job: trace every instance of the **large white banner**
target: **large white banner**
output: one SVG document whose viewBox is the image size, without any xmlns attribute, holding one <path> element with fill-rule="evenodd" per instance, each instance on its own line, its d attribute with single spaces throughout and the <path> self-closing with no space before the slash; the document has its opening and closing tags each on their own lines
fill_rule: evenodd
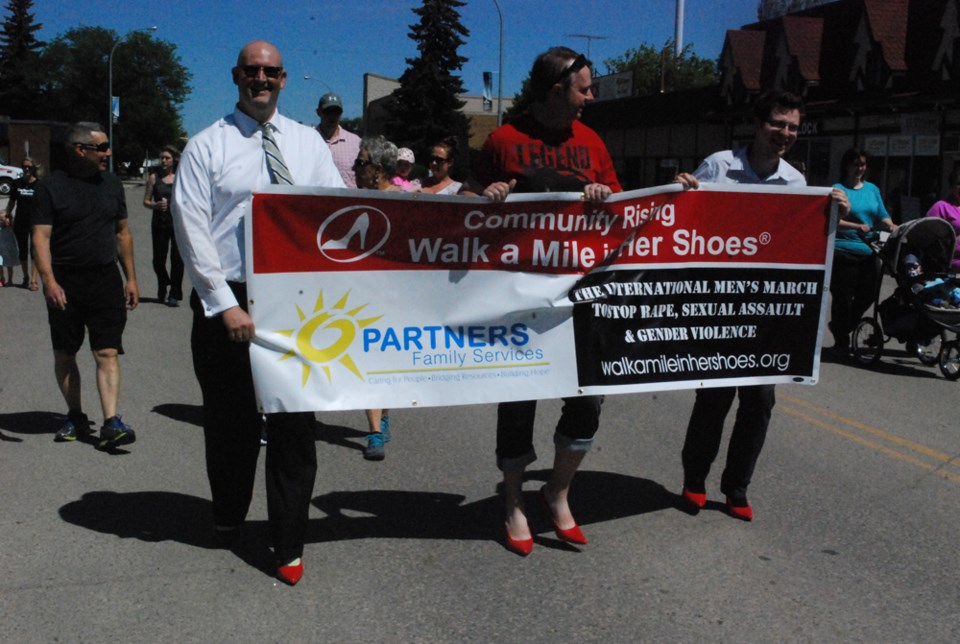
<svg viewBox="0 0 960 644">
<path fill-rule="evenodd" d="M 835 221 L 830 209 L 829 189 L 708 186 L 685 192 L 673 185 L 619 194 L 600 205 L 582 201 L 580 194 L 515 195 L 499 205 L 480 198 L 289 187 L 256 194 L 246 228 L 249 306 L 258 331 L 250 353 L 258 399 L 265 412 L 433 406 L 768 382 L 816 383 Z"/>
</svg>

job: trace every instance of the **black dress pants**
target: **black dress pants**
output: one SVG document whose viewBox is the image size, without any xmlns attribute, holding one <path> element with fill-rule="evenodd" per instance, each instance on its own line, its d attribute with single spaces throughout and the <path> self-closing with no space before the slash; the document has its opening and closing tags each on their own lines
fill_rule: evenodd
<svg viewBox="0 0 960 644">
<path fill-rule="evenodd" d="M 206 467 L 212 495 L 214 521 L 217 526 L 239 526 L 245 519 L 252 497 L 260 446 L 261 415 L 255 400 L 248 345 L 230 341 L 221 317 L 206 318 L 195 290 L 190 301 L 194 316 L 191 343 L 195 370 L 202 392 Z M 266 463 L 266 478 L 268 521 L 276 558 L 283 563 L 302 555 L 309 509 L 317 469 L 313 413 L 282 413 L 267 415 L 268 439 Z M 230 284 L 242 306 L 246 303 L 245 285 Z"/>
<path fill-rule="evenodd" d="M 724 421 L 733 401 L 735 395 L 739 394 L 739 404 L 727 454 L 726 465 L 721 478 L 721 492 L 736 499 L 745 498 L 757 460 L 762 449 L 775 402 L 775 385 L 758 385 L 752 386 L 711 388 L 698 389 L 681 456 L 684 470 L 684 486 L 693 491 L 702 492 L 711 466 L 719 451 Z"/>
</svg>

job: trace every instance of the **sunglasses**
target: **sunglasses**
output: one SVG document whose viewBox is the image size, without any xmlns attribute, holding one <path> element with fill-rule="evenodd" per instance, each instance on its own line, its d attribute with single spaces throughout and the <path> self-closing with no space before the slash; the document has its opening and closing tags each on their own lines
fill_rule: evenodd
<svg viewBox="0 0 960 644">
<path fill-rule="evenodd" d="M 86 150 L 96 151 L 101 153 L 107 151 L 111 148 L 109 141 L 104 142 L 96 145 L 87 143 L 76 142 L 72 145 L 78 146 Z"/>
<path fill-rule="evenodd" d="M 442 164 L 449 162 L 450 159 L 437 156 L 431 156 L 428 160 L 429 163 L 433 163 Z"/>
<path fill-rule="evenodd" d="M 783 120 L 773 119 L 767 119 L 766 123 L 774 129 L 779 130 L 786 130 L 792 133 L 797 133 L 801 127 L 798 124 L 790 123 Z"/>
<path fill-rule="evenodd" d="M 279 66 L 269 66 L 243 65 L 238 67 L 247 78 L 256 78 L 259 74 L 261 70 L 267 78 L 276 79 L 280 77 L 283 72 L 283 67 Z"/>
<path fill-rule="evenodd" d="M 368 159 L 363 159 L 357 158 L 353 164 L 353 168 L 361 170 L 371 165 L 375 165 L 374 162 Z"/>
<path fill-rule="evenodd" d="M 581 53 L 569 66 L 565 67 L 554 82 L 553 84 L 560 83 L 569 75 L 575 74 L 585 67 L 593 64 Z"/>
</svg>

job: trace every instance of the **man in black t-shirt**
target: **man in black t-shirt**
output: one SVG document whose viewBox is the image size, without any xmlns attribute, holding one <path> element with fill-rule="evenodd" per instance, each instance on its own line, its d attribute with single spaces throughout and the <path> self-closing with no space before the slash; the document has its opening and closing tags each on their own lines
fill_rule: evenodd
<svg viewBox="0 0 960 644">
<path fill-rule="evenodd" d="M 47 305 L 57 381 L 68 407 L 67 419 L 54 438 L 58 441 L 73 441 L 89 430 L 89 422 L 82 410 L 79 372 L 75 356 L 83 343 L 85 330 L 89 332 L 91 349 L 97 366 L 97 382 L 104 420 L 97 447 L 107 449 L 134 442 L 136 434 L 117 415 L 120 381 L 119 354 L 123 353 L 122 334 L 126 320 L 126 310 L 137 307 L 139 296 L 134 265 L 133 242 L 128 225 L 123 185 L 115 174 L 105 172 L 111 152 L 107 136 L 98 124 L 81 122 L 70 127 L 67 133 L 67 170 L 56 172 L 35 184 L 32 239 Z M 126 281 L 125 285 L 117 268 L 118 258 Z"/>
</svg>

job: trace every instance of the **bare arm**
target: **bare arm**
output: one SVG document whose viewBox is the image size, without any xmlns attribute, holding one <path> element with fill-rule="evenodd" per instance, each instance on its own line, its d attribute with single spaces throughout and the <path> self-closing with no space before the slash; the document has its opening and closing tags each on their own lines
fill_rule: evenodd
<svg viewBox="0 0 960 644">
<path fill-rule="evenodd" d="M 147 209 L 155 210 L 158 203 L 153 200 L 153 192 L 157 178 L 157 173 L 151 173 L 148 178 L 145 189 L 143 204 Z"/>
<path fill-rule="evenodd" d="M 52 269 L 52 260 L 50 248 L 50 240 L 52 232 L 52 225 L 33 225 L 32 230 L 32 241 L 34 252 L 34 261 L 42 282 L 45 297 L 49 307 L 64 310 L 67 302 L 66 294 L 56 281 Z"/>
<path fill-rule="evenodd" d="M 125 291 L 125 299 L 128 310 L 135 309 L 139 302 L 139 294 L 135 270 L 132 234 L 130 232 L 127 219 L 120 219 L 117 225 L 117 249 L 122 269 L 126 278 Z"/>
</svg>

